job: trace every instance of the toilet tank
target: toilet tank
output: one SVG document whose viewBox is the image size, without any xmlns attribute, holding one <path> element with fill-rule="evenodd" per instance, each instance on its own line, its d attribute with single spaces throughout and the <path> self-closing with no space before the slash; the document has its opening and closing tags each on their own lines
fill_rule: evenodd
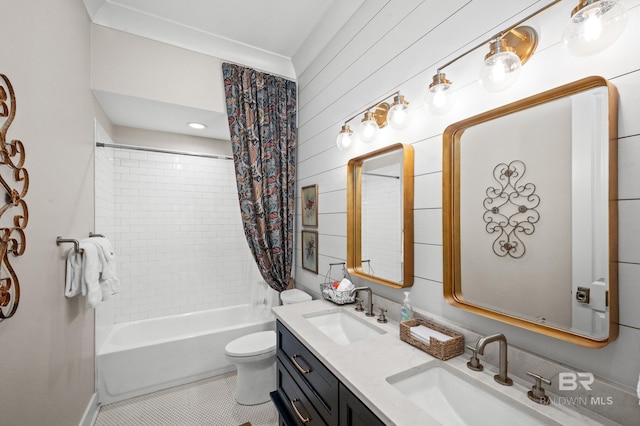
<svg viewBox="0 0 640 426">
<path fill-rule="evenodd" d="M 283 305 L 305 302 L 306 301 L 312 301 L 312 296 L 303 291 L 298 289 L 291 289 L 289 290 L 285 290 L 280 293 L 280 298 Z"/>
</svg>

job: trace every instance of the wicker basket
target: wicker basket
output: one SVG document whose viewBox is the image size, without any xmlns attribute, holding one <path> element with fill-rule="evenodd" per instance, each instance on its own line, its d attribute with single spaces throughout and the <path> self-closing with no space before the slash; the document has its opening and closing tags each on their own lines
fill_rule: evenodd
<svg viewBox="0 0 640 426">
<path fill-rule="evenodd" d="M 348 279 L 353 282 L 353 281 L 349 273 L 345 267 L 345 263 L 334 263 L 329 265 L 329 269 L 325 277 L 325 282 L 320 284 L 321 293 L 323 298 L 339 305 L 353 303 L 355 302 L 355 294 L 348 290 L 346 291 L 337 291 L 332 285 L 333 280 L 332 275 L 332 266 L 342 265 L 342 277 Z M 341 278 L 335 280 L 339 281 Z"/>
<path fill-rule="evenodd" d="M 464 336 L 457 332 L 448 329 L 444 327 L 421 318 L 417 318 L 400 322 L 400 339 L 416 347 L 441 360 L 447 360 L 462 354 L 464 351 Z M 444 334 L 452 337 L 452 339 L 443 342 L 431 336 L 429 344 L 421 340 L 413 338 L 409 327 L 422 325 Z"/>
</svg>

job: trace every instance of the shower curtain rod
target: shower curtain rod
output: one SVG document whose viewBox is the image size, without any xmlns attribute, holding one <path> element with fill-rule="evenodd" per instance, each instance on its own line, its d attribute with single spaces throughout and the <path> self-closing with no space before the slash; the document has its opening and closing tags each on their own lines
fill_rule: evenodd
<svg viewBox="0 0 640 426">
<path fill-rule="evenodd" d="M 144 147 L 131 145 L 115 144 L 111 144 L 107 143 L 97 142 L 95 146 L 99 147 L 116 148 L 150 152 L 171 154 L 193 156 L 199 157 L 219 159 L 228 160 L 232 160 L 233 157 L 221 155 L 209 154 L 198 153 L 183 151 L 162 149 L 156 148 Z"/>
</svg>

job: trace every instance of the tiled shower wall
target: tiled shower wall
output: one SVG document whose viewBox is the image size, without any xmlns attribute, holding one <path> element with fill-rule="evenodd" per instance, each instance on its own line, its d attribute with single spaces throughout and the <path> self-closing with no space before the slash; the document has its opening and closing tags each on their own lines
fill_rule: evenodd
<svg viewBox="0 0 640 426">
<path fill-rule="evenodd" d="M 97 147 L 96 171 L 112 168 L 114 230 L 109 236 L 116 250 L 118 274 L 121 282 L 121 291 L 98 307 L 97 327 L 102 327 L 102 323 L 117 323 L 247 303 L 248 283 L 255 278 L 249 276 L 253 262 L 243 234 L 239 211 L 233 164 L 232 160 Z M 97 198 L 108 191 L 110 175 L 103 171 L 96 174 L 97 184 Z M 97 217 L 108 217 L 110 207 L 107 202 L 96 203 Z M 104 155 L 101 150 L 110 151 L 111 155 Z"/>
</svg>

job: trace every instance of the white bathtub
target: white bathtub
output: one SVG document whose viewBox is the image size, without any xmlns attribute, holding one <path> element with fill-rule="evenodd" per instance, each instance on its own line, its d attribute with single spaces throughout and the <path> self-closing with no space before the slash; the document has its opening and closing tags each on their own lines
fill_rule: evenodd
<svg viewBox="0 0 640 426">
<path fill-rule="evenodd" d="M 224 349 L 228 342 L 249 333 L 274 329 L 275 323 L 273 318 L 254 318 L 251 314 L 249 305 L 238 305 L 211 310 L 118 324 L 113 327 L 97 356 L 97 384 L 99 402 L 104 404 L 118 401 L 147 393 L 233 371 L 235 367 L 226 360 Z"/>
</svg>

